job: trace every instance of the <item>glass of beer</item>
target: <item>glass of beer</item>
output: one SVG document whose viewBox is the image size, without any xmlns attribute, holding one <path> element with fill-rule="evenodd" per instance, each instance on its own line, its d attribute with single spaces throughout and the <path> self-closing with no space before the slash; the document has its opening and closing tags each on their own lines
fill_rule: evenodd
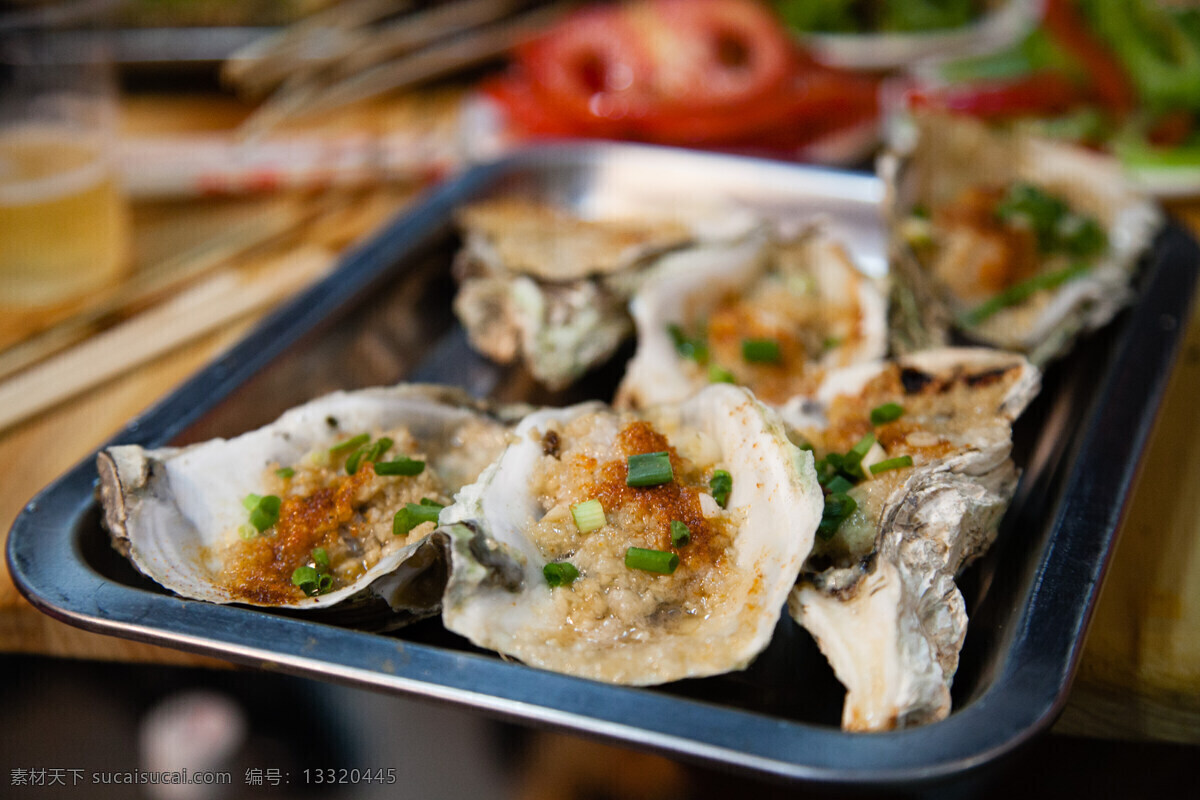
<svg viewBox="0 0 1200 800">
<path fill-rule="evenodd" d="M 116 93 L 110 52 L 104 24 L 109 0 L 64 0 L 57 2 L 20 1 L 0 3 L 0 308 L 34 309 L 68 303 L 116 282 L 129 264 L 128 219 L 116 172 Z"/>
</svg>

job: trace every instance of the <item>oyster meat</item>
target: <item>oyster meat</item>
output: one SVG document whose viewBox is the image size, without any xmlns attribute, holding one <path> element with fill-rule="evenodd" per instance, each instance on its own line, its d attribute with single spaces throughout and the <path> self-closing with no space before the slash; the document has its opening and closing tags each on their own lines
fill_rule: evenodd
<svg viewBox="0 0 1200 800">
<path fill-rule="evenodd" d="M 744 389 L 723 385 L 709 388 L 685 402 L 636 414 L 616 412 L 598 403 L 535 412 L 516 426 L 513 443 L 476 483 L 463 489 L 443 515 L 443 530 L 451 536 L 451 570 L 443 603 L 444 626 L 478 644 L 543 668 L 620 684 L 647 685 L 744 668 L 768 643 L 788 593 L 811 546 L 822 503 L 811 457 L 791 444 L 777 415 Z M 660 470 L 647 485 L 640 485 L 643 465 Z"/>
<path fill-rule="evenodd" d="M 541 203 L 515 198 L 497 198 L 468 206 L 458 214 L 464 241 L 453 268 L 460 285 L 453 306 L 474 348 L 499 363 L 524 362 L 537 380 L 550 388 L 562 388 L 610 356 L 633 329 L 627 308 L 629 298 L 661 255 L 678 249 L 741 236 L 755 224 L 748 214 L 736 212 L 684 222 L 672 217 L 627 219 L 584 219 Z"/>
<path fill-rule="evenodd" d="M 885 730 L 943 719 L 950 712 L 950 688 L 968 623 L 955 576 L 990 545 L 1017 484 L 1018 472 L 1011 459 L 1011 424 L 1039 389 L 1040 375 L 1022 356 L 993 350 L 948 348 L 921 352 L 890 362 L 861 365 L 830 373 L 812 399 L 794 399 L 781 412 L 788 424 L 816 450 L 818 476 L 828 494 L 816 544 L 788 601 L 792 616 L 812 634 L 847 690 L 842 722 L 848 730 Z"/>
<path fill-rule="evenodd" d="M 915 115 L 911 127 L 897 126 L 893 152 L 881 158 L 880 171 L 890 186 L 885 209 L 892 235 L 893 289 L 893 346 L 900 353 L 945 344 L 952 328 L 976 342 L 1027 354 L 1033 363 L 1042 364 L 1067 350 L 1078 335 L 1107 323 L 1132 297 L 1131 281 L 1139 256 L 1147 249 L 1162 219 L 1158 207 L 1128 180 L 1117 161 L 1102 154 L 1014 130 L 997 129 L 971 118 L 922 113 Z"/>
<path fill-rule="evenodd" d="M 769 236 L 765 230 L 722 248 L 684 251 L 667 256 L 631 302 L 639 345 L 616 396 L 618 406 L 639 407 L 682 400 L 712 382 L 727 381 L 750 387 L 763 402 L 781 404 L 793 396 L 809 393 L 819 384 L 824 370 L 884 357 L 887 343 L 886 300 L 873 281 L 858 270 L 841 243 L 818 228 L 810 228 L 799 235 L 785 239 Z"/>
<path fill-rule="evenodd" d="M 267 426 L 229 440 L 219 439 L 180 448 L 145 449 L 133 445 L 109 447 L 98 456 L 102 504 L 114 544 L 141 572 L 180 596 L 212 602 L 306 609 L 327 607 L 353 597 L 371 585 L 395 610 L 418 616 L 436 613 L 442 587 L 419 579 L 424 570 L 441 561 L 440 548 L 428 542 L 439 512 L 461 485 L 470 483 L 503 448 L 506 428 L 465 395 L 450 388 L 415 385 L 332 393 L 294 409 Z"/>
</svg>

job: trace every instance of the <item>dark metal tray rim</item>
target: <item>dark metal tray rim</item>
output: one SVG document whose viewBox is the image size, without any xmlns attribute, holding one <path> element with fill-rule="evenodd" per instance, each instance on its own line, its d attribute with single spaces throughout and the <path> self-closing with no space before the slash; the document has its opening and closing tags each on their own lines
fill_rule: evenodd
<svg viewBox="0 0 1200 800">
<path fill-rule="evenodd" d="M 93 458 L 87 458 L 44 490 L 20 513 L 9 535 L 8 562 L 15 584 L 33 605 L 50 616 L 88 630 L 225 658 L 241 664 L 458 703 L 506 717 L 618 740 L 679 757 L 718 762 L 773 778 L 876 785 L 923 782 L 963 773 L 1005 755 L 1047 727 L 1062 708 L 1100 580 L 1188 318 L 1197 265 L 1168 268 L 1160 245 L 1145 280 L 1144 301 L 1129 312 L 1128 328 L 1103 379 L 1054 520 L 1054 534 L 1019 615 L 1020 623 L 1001 671 L 983 693 L 940 723 L 887 733 L 853 734 L 647 690 L 613 686 L 529 668 L 524 665 L 232 606 L 207 605 L 113 583 L 90 569 L 72 534 L 82 518 L 95 511 Z M 740 163 L 809 179 L 822 173 L 866 181 L 867 176 L 742 157 L 676 151 L 647 145 L 588 144 L 546 146 L 472 169 L 432 191 L 425 200 L 345 258 L 338 270 L 268 317 L 251 335 L 126 427 L 111 441 L 155 446 L 167 442 L 271 360 L 435 234 L 455 206 L 475 190 L 532 162 L 568 164 L 612 149 L 650 151 L 657 156 Z M 1177 247 L 1193 247 L 1187 235 L 1173 223 L 1162 236 Z M 1103 471 L 1087 468 L 1099 462 L 1117 466 Z"/>
</svg>

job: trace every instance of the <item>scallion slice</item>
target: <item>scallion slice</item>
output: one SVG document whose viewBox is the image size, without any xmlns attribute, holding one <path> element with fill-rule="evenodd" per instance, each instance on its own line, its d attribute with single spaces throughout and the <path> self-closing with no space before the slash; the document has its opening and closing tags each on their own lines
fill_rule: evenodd
<svg viewBox="0 0 1200 800">
<path fill-rule="evenodd" d="M 424 522 L 432 522 L 437 523 L 440 512 L 443 507 L 439 504 L 407 503 L 404 508 L 397 511 L 393 519 L 393 535 L 405 535 L 418 525 Z"/>
<path fill-rule="evenodd" d="M 677 548 L 682 547 L 690 543 L 691 539 L 691 532 L 689 527 L 682 521 L 675 520 L 671 522 L 670 526 L 672 546 Z"/>
<path fill-rule="evenodd" d="M 702 365 L 707 363 L 709 358 L 709 350 L 703 336 L 688 337 L 681 326 L 677 324 L 670 324 L 667 331 L 671 337 L 676 350 L 682 357 L 691 359 Z"/>
<path fill-rule="evenodd" d="M 888 471 L 913 466 L 913 461 L 911 455 L 903 455 L 897 457 L 885 460 L 870 466 L 871 473 L 875 475 Z"/>
<path fill-rule="evenodd" d="M 260 533 L 272 527 L 278 520 L 281 508 L 282 499 L 274 495 L 268 495 L 260 498 L 256 506 L 250 510 L 249 521 Z"/>
<path fill-rule="evenodd" d="M 778 364 L 781 360 L 781 351 L 778 341 L 771 339 L 747 339 L 742 341 L 742 351 L 743 359 L 748 362 Z"/>
<path fill-rule="evenodd" d="M 295 473 L 295 469 L 288 467 L 283 467 L 275 470 L 275 474 L 282 479 L 288 479 L 294 477 Z"/>
<path fill-rule="evenodd" d="M 628 568 L 664 574 L 672 574 L 678 566 L 680 560 L 676 554 L 662 551 L 633 547 L 628 547 L 625 557 L 625 564 Z"/>
<path fill-rule="evenodd" d="M 366 447 L 360 447 L 351 454 L 347 459 L 345 465 L 345 470 L 348 475 L 352 475 L 356 474 L 362 462 L 368 451 Z"/>
<path fill-rule="evenodd" d="M 329 592 L 333 586 L 333 576 L 327 573 L 323 573 L 319 575 L 318 582 L 318 594 L 324 594 Z"/>
<path fill-rule="evenodd" d="M 736 383 L 735 376 L 728 370 L 716 364 L 710 364 L 708 370 L 708 380 L 712 383 Z"/>
<path fill-rule="evenodd" d="M 312 557 L 314 562 L 319 565 L 327 568 L 330 564 L 329 557 L 326 550 L 320 547 L 312 549 Z"/>
<path fill-rule="evenodd" d="M 714 471 L 713 475 L 709 482 L 710 488 L 714 499 L 720 507 L 725 508 L 732 488 L 732 478 L 729 472 L 719 469 Z"/>
<path fill-rule="evenodd" d="M 601 501 L 597 499 L 591 499 L 571 506 L 571 513 L 577 529 L 582 533 L 587 533 L 597 530 L 607 524 L 604 510 Z"/>
<path fill-rule="evenodd" d="M 636 487 L 644 487 L 664 484 L 672 480 L 674 476 L 668 451 L 633 455 L 627 458 L 628 470 L 626 485 Z"/>
<path fill-rule="evenodd" d="M 262 496 L 252 493 L 245 496 L 242 501 L 242 504 L 247 511 L 252 511 L 262 501 Z"/>
<path fill-rule="evenodd" d="M 425 468 L 425 462 L 405 457 L 401 457 L 392 461 L 374 463 L 374 470 L 377 475 L 384 476 L 415 476 L 421 474 Z"/>
<path fill-rule="evenodd" d="M 1019 304 L 1039 291 L 1056 288 L 1087 273 L 1092 268 L 1087 264 L 1075 264 L 1060 270 L 1040 274 L 1013 285 L 962 315 L 961 322 L 967 326 L 976 326 L 999 311 L 1007 307 Z"/>
<path fill-rule="evenodd" d="M 853 497 L 843 493 L 837 493 L 826 496 L 821 522 L 818 524 L 817 535 L 823 540 L 829 540 L 835 535 L 842 522 L 856 510 L 857 504 Z"/>
<path fill-rule="evenodd" d="M 321 577 L 317 570 L 309 566 L 302 566 L 295 569 L 292 575 L 292 583 L 303 591 L 305 595 L 311 597 L 316 596 L 321 593 L 320 578 Z"/>
<path fill-rule="evenodd" d="M 577 568 L 572 564 L 568 562 L 552 562 L 547 564 L 543 568 L 543 575 L 549 586 L 554 587 L 566 586 L 571 584 L 580 574 Z"/>
<path fill-rule="evenodd" d="M 838 474 L 826 483 L 825 487 L 831 493 L 843 493 L 852 488 L 855 484 L 842 475 Z"/>
<path fill-rule="evenodd" d="M 897 420 L 903 415 L 904 411 L 902 406 L 893 402 L 889 402 L 876 407 L 870 411 L 870 420 L 873 425 L 882 425 Z"/>
<path fill-rule="evenodd" d="M 370 435 L 366 433 L 362 433 L 329 448 L 330 454 L 337 455 L 349 453 L 367 444 L 370 440 Z"/>
</svg>

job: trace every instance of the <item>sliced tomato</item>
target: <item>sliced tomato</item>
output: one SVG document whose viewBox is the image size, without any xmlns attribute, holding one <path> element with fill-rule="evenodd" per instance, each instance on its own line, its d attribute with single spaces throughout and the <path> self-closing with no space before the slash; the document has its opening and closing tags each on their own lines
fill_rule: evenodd
<svg viewBox="0 0 1200 800">
<path fill-rule="evenodd" d="M 1063 113 L 1084 100 L 1084 94 L 1069 80 L 1060 74 L 1052 71 L 1040 71 L 1012 81 L 979 83 L 925 90 L 915 90 L 908 95 L 909 103 L 915 108 L 934 108 L 986 118 L 1002 118 L 1015 116 Z"/>
<path fill-rule="evenodd" d="M 655 3 L 628 7 L 628 12 L 653 55 L 654 70 L 652 74 L 655 95 L 660 105 L 677 105 L 691 108 L 718 107 L 769 95 L 784 86 L 795 65 L 793 45 L 775 18 L 761 5 L 751 0 L 659 0 Z"/>
<path fill-rule="evenodd" d="M 640 37 L 626 16 L 613 8 L 600 7 L 581 10 L 571 15 L 547 34 L 521 47 L 517 52 L 518 60 L 528 75 L 531 90 L 560 115 L 607 130 L 618 128 L 643 115 L 653 105 L 652 84 L 652 63 Z"/>
<path fill-rule="evenodd" d="M 1083 67 L 1094 90 L 1097 100 L 1114 115 L 1122 117 L 1132 111 L 1137 103 L 1137 95 L 1129 75 L 1107 45 L 1090 30 L 1082 17 L 1070 0 L 1046 0 L 1043 24 L 1052 38 Z"/>
<path fill-rule="evenodd" d="M 496 103 L 504 110 L 510 124 L 523 133 L 531 136 L 570 137 L 587 136 L 589 132 L 586 125 L 577 120 L 558 114 L 533 91 L 528 78 L 518 72 L 485 80 L 479 88 L 481 93 Z"/>
</svg>

